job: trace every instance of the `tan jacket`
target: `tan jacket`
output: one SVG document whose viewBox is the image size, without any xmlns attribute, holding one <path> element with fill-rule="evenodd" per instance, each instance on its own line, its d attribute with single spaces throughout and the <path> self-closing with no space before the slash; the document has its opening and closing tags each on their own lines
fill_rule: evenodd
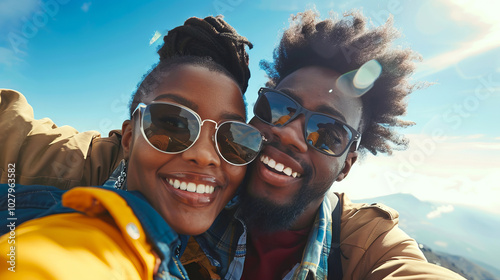
<svg viewBox="0 0 500 280">
<path fill-rule="evenodd" d="M 67 189 L 78 186 L 102 185 L 108 178 L 112 171 L 116 168 L 123 157 L 123 152 L 120 144 L 121 140 L 121 131 L 111 131 L 108 138 L 101 138 L 97 131 L 90 131 L 80 133 L 73 128 L 68 126 L 57 127 L 48 117 L 38 120 L 34 119 L 33 109 L 27 102 L 25 97 L 17 91 L 0 89 L 0 183 L 7 183 L 7 169 L 10 164 L 15 164 L 16 183 L 26 185 L 46 185 L 55 186 L 62 189 Z"/>
<path fill-rule="evenodd" d="M 382 204 L 370 204 L 352 203 L 345 194 L 337 194 L 342 205 L 341 228 L 341 238 L 342 263 L 344 279 L 423 279 L 464 279 L 463 277 L 447 269 L 427 262 L 417 243 L 398 227 L 399 215 L 397 211 Z"/>
</svg>

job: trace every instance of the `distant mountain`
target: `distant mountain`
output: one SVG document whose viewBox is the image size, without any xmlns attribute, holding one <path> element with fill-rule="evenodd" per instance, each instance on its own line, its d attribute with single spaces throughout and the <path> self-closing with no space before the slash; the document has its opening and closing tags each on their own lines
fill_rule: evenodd
<svg viewBox="0 0 500 280">
<path fill-rule="evenodd" d="M 400 227 L 418 242 L 430 247 L 434 251 L 438 251 L 453 255 L 462 256 L 484 267 L 498 278 L 500 278 L 500 243 L 497 236 L 500 231 L 500 216 L 481 210 L 464 206 L 421 201 L 409 194 L 395 194 L 386 196 L 360 200 L 354 202 L 381 203 L 397 210 L 400 215 Z"/>
<path fill-rule="evenodd" d="M 463 276 L 469 280 L 499 280 L 500 278 L 495 277 L 493 274 L 481 266 L 462 257 L 448 254 L 440 252 L 434 252 L 429 248 L 421 244 L 421 249 L 427 259 L 431 263 L 433 263 L 449 269 Z"/>
</svg>

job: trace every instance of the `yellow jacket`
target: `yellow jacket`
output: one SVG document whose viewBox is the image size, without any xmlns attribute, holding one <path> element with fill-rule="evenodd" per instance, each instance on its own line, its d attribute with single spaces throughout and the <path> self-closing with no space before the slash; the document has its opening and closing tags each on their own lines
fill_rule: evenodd
<svg viewBox="0 0 500 280">
<path fill-rule="evenodd" d="M 144 221 L 139 221 L 134 211 L 128 203 L 133 195 L 129 193 L 127 202 L 122 195 L 127 192 L 106 190 L 101 188 L 87 187 L 72 189 L 63 195 L 62 205 L 80 212 L 53 214 L 26 222 L 14 229 L 15 238 L 8 238 L 12 235 L 8 233 L 0 237 L 0 279 L 148 279 L 152 279 L 160 266 L 163 261 L 157 256 L 163 255 L 169 269 L 158 272 L 164 279 L 173 279 L 184 278 L 186 272 L 180 266 L 179 261 L 172 254 L 173 250 L 161 251 L 152 248 L 151 229 L 147 233 L 143 225 Z M 176 245 L 176 234 L 172 231 L 162 236 L 168 245 Z M 140 211 L 146 211 L 148 217 L 159 218 L 154 216 L 143 204 L 136 204 L 141 206 Z M 10 263 L 12 254 L 15 256 L 14 263 Z M 163 221 L 162 227 L 169 227 Z"/>
</svg>

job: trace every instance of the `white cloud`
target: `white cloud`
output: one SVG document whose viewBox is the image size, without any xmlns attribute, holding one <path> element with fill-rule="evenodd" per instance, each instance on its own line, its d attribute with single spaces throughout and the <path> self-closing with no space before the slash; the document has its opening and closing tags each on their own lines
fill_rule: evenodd
<svg viewBox="0 0 500 280">
<path fill-rule="evenodd" d="M 4 65 L 8 67 L 10 67 L 14 65 L 15 64 L 22 62 L 23 60 L 16 56 L 14 52 L 10 48 L 0 47 L 0 65 Z"/>
<path fill-rule="evenodd" d="M 329 10 L 335 7 L 334 1 L 324 0 L 318 0 L 313 3 L 304 3 L 303 1 L 297 0 L 284 1 L 280 0 L 271 0 L 269 1 L 261 1 L 259 7 L 264 10 L 283 11 L 302 11 L 306 8 L 312 8 Z"/>
<path fill-rule="evenodd" d="M 157 41 L 162 35 L 159 31 L 155 31 L 155 33 L 151 39 L 149 43 L 149 45 L 151 45 Z"/>
<path fill-rule="evenodd" d="M 442 205 L 444 206 L 440 206 L 436 209 L 428 213 L 426 216 L 428 219 L 432 219 L 440 217 L 444 213 L 449 213 L 454 211 L 454 207 L 451 205 Z"/>
<path fill-rule="evenodd" d="M 4 18 L 7 17 L 17 17 L 29 14 L 40 5 L 40 0 L 4 0 L 0 2 L 0 16 Z"/>
<path fill-rule="evenodd" d="M 500 163 L 498 159 L 500 155 L 499 143 L 491 138 L 469 139 L 470 136 L 464 136 L 450 137 L 440 142 L 430 142 L 431 136 L 422 134 L 423 135 L 407 135 L 410 139 L 410 148 L 405 151 L 395 152 L 393 156 L 377 156 L 367 155 L 365 159 L 356 163 L 351 170 L 346 179 L 339 183 L 334 183 L 332 190 L 338 192 L 346 192 L 351 199 L 362 199 L 398 193 L 409 193 L 422 200 L 438 202 L 446 205 L 451 204 L 457 204 L 477 207 L 490 212 L 500 213 L 500 206 L 497 201 L 500 196 Z"/>
<path fill-rule="evenodd" d="M 3 26 L 14 21 L 18 21 L 24 16 L 28 16 L 40 6 L 40 0 L 2 0 L 0 3 L 0 26 Z"/>
<path fill-rule="evenodd" d="M 484 137 L 486 135 L 482 134 L 473 134 L 475 135 L 470 135 L 465 138 L 469 139 L 479 139 Z"/>
<path fill-rule="evenodd" d="M 89 10 L 92 3 L 93 2 L 86 2 L 82 4 L 81 8 L 83 12 L 87 13 Z"/>
<path fill-rule="evenodd" d="M 471 1 L 469 0 L 442 0 L 445 5 L 449 8 L 450 15 L 453 20 L 463 23 L 466 22 L 472 26 L 475 26 L 479 31 L 476 39 L 465 42 L 458 48 L 426 60 L 418 66 L 417 77 L 421 78 L 445 69 L 465 59 L 496 48 L 500 47 L 500 17 L 498 17 L 497 11 L 500 10 L 500 2 L 496 1 L 482 0 Z"/>
<path fill-rule="evenodd" d="M 476 142 L 475 147 L 482 149 L 495 150 L 500 150 L 500 143 L 491 143 L 485 144 L 481 143 L 477 143 Z"/>
<path fill-rule="evenodd" d="M 445 242 L 443 241 L 435 241 L 434 244 L 440 247 L 446 247 L 449 245 Z"/>
</svg>

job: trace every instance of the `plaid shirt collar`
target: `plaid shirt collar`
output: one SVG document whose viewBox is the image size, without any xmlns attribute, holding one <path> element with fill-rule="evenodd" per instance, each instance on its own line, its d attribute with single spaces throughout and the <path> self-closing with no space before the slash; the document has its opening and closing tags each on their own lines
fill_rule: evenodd
<svg viewBox="0 0 500 280">
<path fill-rule="evenodd" d="M 218 217 L 210 229 L 202 235 L 196 237 L 198 242 L 214 266 L 218 267 L 218 271 L 220 275 L 225 275 L 224 279 L 240 279 L 243 271 L 243 266 L 246 254 L 246 246 L 247 232 L 246 227 L 241 218 L 239 218 L 240 212 L 237 203 L 231 203 Z M 292 268 L 289 274 L 283 279 L 307 279 L 311 276 L 315 279 L 327 279 L 328 259 L 331 245 L 332 233 L 332 212 L 333 208 L 326 195 L 320 207 L 307 242 L 301 263 Z"/>
</svg>

